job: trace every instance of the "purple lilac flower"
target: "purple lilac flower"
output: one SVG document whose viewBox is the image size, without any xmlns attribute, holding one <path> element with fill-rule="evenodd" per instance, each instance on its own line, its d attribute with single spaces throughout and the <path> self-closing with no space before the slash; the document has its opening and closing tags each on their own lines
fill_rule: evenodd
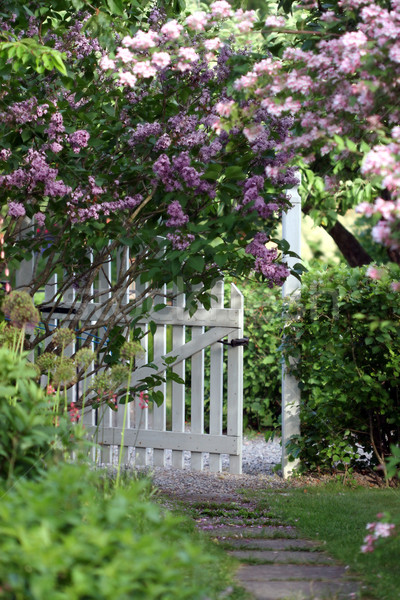
<svg viewBox="0 0 400 600">
<path fill-rule="evenodd" d="M 9 107 L 7 113 L 0 113 L 1 120 L 8 123 L 25 124 L 33 121 L 37 121 L 39 117 L 46 113 L 49 105 L 45 104 L 38 106 L 37 98 L 33 97 L 28 100 L 20 102 L 14 103 Z"/>
<path fill-rule="evenodd" d="M 180 228 L 188 222 L 189 218 L 188 216 L 184 214 L 181 206 L 179 201 L 174 201 L 168 206 L 167 213 L 170 218 L 166 223 L 167 227 L 171 227 Z"/>
<path fill-rule="evenodd" d="M 50 150 L 55 153 L 56 153 L 60 152 L 63 148 L 63 146 L 57 142 L 52 142 L 49 146 Z"/>
<path fill-rule="evenodd" d="M 199 156 L 201 160 L 205 163 L 208 163 L 217 153 L 221 151 L 223 147 L 220 141 L 218 140 L 214 140 L 211 144 L 207 146 L 203 146 L 199 151 Z"/>
<path fill-rule="evenodd" d="M 25 216 L 26 212 L 24 207 L 21 203 L 10 201 L 8 205 L 8 215 L 12 217 L 17 218 L 23 216 Z"/>
<path fill-rule="evenodd" d="M 104 193 L 104 189 L 97 185 L 94 177 L 92 176 L 88 176 L 89 186 L 90 184 L 90 190 L 92 195 L 100 195 Z"/>
<path fill-rule="evenodd" d="M 181 175 L 187 186 L 191 188 L 197 188 L 200 184 L 200 174 L 195 168 L 191 167 L 184 167 L 182 170 Z"/>
<path fill-rule="evenodd" d="M 169 135 L 168 134 L 164 134 L 160 136 L 160 137 L 157 141 L 154 148 L 157 151 L 164 150 L 168 148 L 171 144 L 171 139 Z"/>
<path fill-rule="evenodd" d="M 161 154 L 158 158 L 153 165 L 153 170 L 156 175 L 163 181 L 171 176 L 171 165 L 169 157 L 165 154 Z"/>
<path fill-rule="evenodd" d="M 0 176 L 0 185 L 3 185 L 8 188 L 15 187 L 19 189 L 23 188 L 26 184 L 28 180 L 27 174 L 22 169 L 18 169 L 10 174 L 4 176 Z"/>
<path fill-rule="evenodd" d="M 45 183 L 44 194 L 51 197 L 62 197 L 68 194 L 72 191 L 71 187 L 64 184 L 63 180 L 50 180 Z"/>
<path fill-rule="evenodd" d="M 180 153 L 180 154 L 173 157 L 172 161 L 174 169 L 178 172 L 178 174 L 182 175 L 182 170 L 187 167 L 190 167 L 190 162 L 191 162 L 189 154 L 187 151 L 185 151 Z"/>
<path fill-rule="evenodd" d="M 63 124 L 63 117 L 61 113 L 57 112 L 52 114 L 48 128 L 45 131 L 50 139 L 57 139 L 58 135 L 65 133 L 65 128 Z"/>
<path fill-rule="evenodd" d="M 109 202 L 97 203 L 87 208 L 77 208 L 71 203 L 67 203 L 72 222 L 75 223 L 80 222 L 84 222 L 90 219 L 98 220 L 101 214 L 107 216 L 118 210 L 131 210 L 140 204 L 143 200 L 143 196 L 137 193 L 134 197 L 128 196 L 122 199 L 119 199 L 113 202 Z"/>
<path fill-rule="evenodd" d="M 187 249 L 194 240 L 195 239 L 194 235 L 190 234 L 183 235 L 179 233 L 168 233 L 166 237 L 170 240 L 174 249 L 183 250 Z"/>
<path fill-rule="evenodd" d="M 85 130 L 78 130 L 71 134 L 70 134 L 68 139 L 70 143 L 74 153 L 79 153 L 82 148 L 87 147 L 89 138 L 90 138 L 90 134 Z"/>
<path fill-rule="evenodd" d="M 34 214 L 34 217 L 37 223 L 40 227 L 43 227 L 45 223 L 45 218 L 46 218 L 44 214 L 40 212 L 38 212 Z"/>
<path fill-rule="evenodd" d="M 205 143 L 206 139 L 206 135 L 204 131 L 196 131 L 182 137 L 179 141 L 180 145 L 190 148 L 193 148 L 200 145 Z"/>
<path fill-rule="evenodd" d="M 264 232 L 260 232 L 255 235 L 253 240 L 246 248 L 246 253 L 253 255 L 256 258 L 254 267 L 256 272 L 261 272 L 268 281 L 267 286 L 272 287 L 275 285 L 282 285 L 290 273 L 289 269 L 284 263 L 279 264 L 275 262 L 278 257 L 277 250 L 274 248 L 270 249 L 266 248 L 265 244 L 268 240 L 268 236 Z"/>
<path fill-rule="evenodd" d="M 8 149 L 1 149 L 0 152 L 0 160 L 5 161 L 11 156 L 11 151 Z"/>
<path fill-rule="evenodd" d="M 151 136 L 159 137 L 161 134 L 162 129 L 160 123 L 156 122 L 151 123 L 142 123 L 138 124 L 136 128 L 130 133 L 130 138 L 128 142 L 129 146 L 134 146 L 136 143 L 141 142 Z"/>
</svg>

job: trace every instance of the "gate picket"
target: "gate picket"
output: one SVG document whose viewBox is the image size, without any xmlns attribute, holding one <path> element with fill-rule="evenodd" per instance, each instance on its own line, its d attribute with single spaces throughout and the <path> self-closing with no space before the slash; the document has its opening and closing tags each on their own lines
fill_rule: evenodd
<svg viewBox="0 0 400 600">
<path fill-rule="evenodd" d="M 203 470 L 203 459 L 208 455 L 210 472 L 222 471 L 222 455 L 229 455 L 229 468 L 232 473 L 241 473 L 242 441 L 242 405 L 243 401 L 242 378 L 243 347 L 229 345 L 227 352 L 227 432 L 223 433 L 224 397 L 223 373 L 224 367 L 224 346 L 219 342 L 226 338 L 230 341 L 243 336 L 243 297 L 235 285 L 231 284 L 231 300 L 229 309 L 224 307 L 224 282 L 218 281 L 211 292 L 215 296 L 208 311 L 201 307 L 192 316 L 185 308 L 185 296 L 175 288 L 173 302 L 162 310 L 141 319 L 137 326 L 147 333 L 142 340 L 144 355 L 136 359 L 136 368 L 131 377 L 130 386 L 134 387 L 147 377 L 157 372 L 163 374 L 166 369 L 165 359 L 172 358 L 168 367 L 181 378 L 185 378 L 185 361 L 191 361 L 191 382 L 179 383 L 174 381 L 168 388 L 172 391 L 167 398 L 167 385 L 163 383 L 157 388 L 163 393 L 164 401 L 159 407 L 154 403 L 150 410 L 139 403 L 138 397 L 129 405 L 123 448 L 121 442 L 125 405 L 120 403 L 116 412 L 105 406 L 93 411 L 87 404 L 82 419 L 88 434 L 96 436 L 101 449 L 96 459 L 103 464 L 115 462 L 117 446 L 125 465 L 132 459 L 136 466 L 146 466 L 152 449 L 154 466 L 165 466 L 165 450 L 172 450 L 172 466 L 178 468 L 185 467 L 184 452 L 190 451 L 191 470 Z M 90 292 L 93 299 L 82 311 L 81 319 L 96 319 L 103 311 L 104 300 L 110 300 L 106 313 L 111 317 L 118 308 L 131 302 L 131 290 L 127 287 L 120 292 L 112 292 L 115 278 L 119 279 L 131 266 L 128 247 L 116 253 L 114 268 L 111 259 L 102 266 Z M 66 315 L 79 294 L 71 287 L 63 292 L 63 301 L 58 300 L 57 307 L 49 323 L 52 328 L 59 324 L 67 326 L 70 321 Z M 58 286 L 57 276 L 53 275 L 46 285 L 44 303 L 50 310 L 61 290 Z M 208 434 L 204 431 L 205 411 L 205 383 L 209 384 L 210 425 Z M 185 426 L 186 394 L 191 385 L 191 424 Z M 205 382 L 205 348 L 210 348 L 210 380 Z M 26 273 L 34 268 L 24 263 L 15 279 L 21 286 Z M 139 297 L 146 291 L 146 284 L 135 281 L 135 297 Z M 167 291 L 165 287 L 158 291 L 153 304 L 164 302 Z M 73 401 L 73 392 L 80 393 L 91 384 L 87 381 L 68 393 Z M 171 428 L 167 431 L 166 404 L 171 408 Z M 149 357 L 149 342 L 152 338 L 153 347 L 152 368 L 148 367 Z M 149 332 L 149 321 L 153 321 L 156 327 L 153 337 Z M 172 335 L 167 349 L 167 326 Z M 70 347 L 67 355 L 73 355 L 77 347 Z M 129 336 L 128 321 L 124 335 Z M 50 342 L 51 334 L 45 341 L 45 347 Z M 84 401 L 93 401 L 94 395 Z"/>
</svg>

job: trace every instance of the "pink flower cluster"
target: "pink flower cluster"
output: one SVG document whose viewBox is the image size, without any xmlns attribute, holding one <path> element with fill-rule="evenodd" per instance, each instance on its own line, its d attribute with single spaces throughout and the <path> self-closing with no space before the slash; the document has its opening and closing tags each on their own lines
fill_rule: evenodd
<svg viewBox="0 0 400 600">
<path fill-rule="evenodd" d="M 147 395 L 144 391 L 141 391 L 139 394 L 139 407 L 142 411 L 143 410 L 148 408 L 149 397 L 148 393 Z"/>
<path fill-rule="evenodd" d="M 80 416 L 79 410 L 75 405 L 73 402 L 71 402 L 69 410 L 70 421 L 73 423 L 75 423 L 79 422 Z"/>
<path fill-rule="evenodd" d="M 380 519 L 386 519 L 386 515 L 382 513 L 378 513 L 377 517 L 378 521 L 376 522 L 368 523 L 366 527 L 368 534 L 364 539 L 364 543 L 361 547 L 361 553 L 370 553 L 374 551 L 377 540 L 383 538 L 387 538 L 395 534 L 395 525 L 392 523 L 385 522 Z"/>
<path fill-rule="evenodd" d="M 200 55 L 191 46 L 193 33 L 209 33 L 212 28 L 219 26 L 222 20 L 230 19 L 239 33 L 246 33 L 252 30 L 258 17 L 254 10 L 244 11 L 240 9 L 234 11 L 227 0 L 217 0 L 210 5 L 209 11 L 202 10 L 194 12 L 185 19 L 184 26 L 174 19 L 162 25 L 159 32 L 151 29 L 147 31 L 140 30 L 133 36 L 125 36 L 122 40 L 122 45 L 118 48 L 114 59 L 103 54 L 99 62 L 100 69 L 114 71 L 117 81 L 122 85 L 132 87 L 136 86 L 140 78 L 146 78 L 155 77 L 158 72 L 168 67 L 179 73 L 190 72 L 200 60 L 204 58 L 209 63 L 217 60 L 217 53 L 224 45 L 219 37 L 208 38 L 203 41 L 204 54 Z"/>
</svg>

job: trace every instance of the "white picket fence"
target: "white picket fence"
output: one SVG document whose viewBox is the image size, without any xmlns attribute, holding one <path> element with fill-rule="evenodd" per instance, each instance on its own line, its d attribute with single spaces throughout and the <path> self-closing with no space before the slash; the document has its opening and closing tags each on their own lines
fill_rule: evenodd
<svg viewBox="0 0 400 600">
<path fill-rule="evenodd" d="M 201 470 L 207 461 L 211 472 L 220 472 L 222 468 L 222 456 L 229 457 L 229 472 L 236 474 L 241 473 L 242 463 L 243 363 L 243 347 L 229 344 L 233 339 L 243 338 L 243 297 L 235 285 L 231 283 L 229 308 L 224 307 L 224 282 L 219 280 L 212 291 L 214 297 L 210 311 L 200 307 L 191 318 L 185 307 L 184 294 L 175 294 L 172 305 L 151 314 L 148 320 L 139 324 L 147 332 L 150 319 L 157 325 L 154 335 L 146 335 L 143 339 L 144 355 L 138 362 L 131 381 L 132 386 L 157 371 L 146 366 L 150 359 L 160 374 L 165 370 L 164 357 L 174 357 L 174 362 L 169 366 L 180 378 L 185 379 L 185 364 L 190 363 L 191 380 L 184 383 L 161 384 L 160 389 L 165 399 L 161 407 L 151 403 L 148 408 L 139 408 L 139 397 L 129 404 L 123 447 L 121 445 L 124 405 L 119 405 L 116 411 L 108 407 L 93 409 L 88 405 L 84 410 L 83 421 L 89 435 L 93 436 L 101 449 L 94 458 L 102 464 L 116 464 L 121 452 L 124 465 L 146 466 L 165 466 L 167 452 L 172 452 L 172 467 L 182 468 L 189 463 L 192 470 Z M 102 300 L 112 299 L 109 289 L 112 276 L 112 266 L 110 262 L 102 266 L 97 282 L 92 288 L 93 296 L 100 295 Z M 51 324 L 69 325 L 64 312 L 77 300 L 73 287 L 62 292 L 62 311 L 57 309 L 52 316 Z M 22 264 L 16 279 L 17 287 L 24 287 L 31 280 L 34 261 Z M 53 276 L 45 286 L 44 304 L 49 308 L 57 294 L 58 287 L 57 276 Z M 134 295 L 139 296 L 145 287 L 136 282 L 125 290 L 122 303 L 127 304 Z M 129 256 L 127 250 L 118 257 L 117 270 L 129 267 Z M 95 319 L 98 306 L 94 300 L 85 309 L 85 314 Z M 68 393 L 68 401 L 73 403 L 82 391 L 79 387 L 71 388 Z M 205 409 L 209 409 L 209 429 L 205 430 Z M 78 346 L 72 345 L 68 348 L 68 354 L 73 355 Z M 185 417 L 190 397 L 190 420 Z M 149 338 L 152 339 L 152 356 L 149 355 Z M 163 302 L 166 290 L 160 290 L 160 298 Z M 223 430 L 224 415 L 227 426 Z M 85 382 L 85 388 L 89 387 L 91 382 Z"/>
<path fill-rule="evenodd" d="M 146 466 L 166 466 L 166 451 L 172 451 L 171 463 L 173 467 L 182 468 L 190 461 L 191 470 L 202 470 L 206 459 L 212 472 L 222 471 L 222 455 L 229 455 L 229 471 L 236 474 L 241 473 L 242 453 L 243 347 L 227 345 L 234 339 L 241 338 L 243 334 L 243 297 L 235 285 L 231 285 L 230 308 L 224 308 L 224 284 L 220 280 L 211 292 L 217 297 L 210 310 L 199 308 L 191 318 L 185 308 L 185 299 L 182 293 L 175 297 L 173 305 L 150 315 L 149 319 L 158 324 L 153 339 L 153 355 L 151 362 L 158 367 L 158 374 L 165 370 L 164 358 L 175 357 L 174 362 L 169 365 L 180 378 L 185 379 L 185 362 L 191 361 L 191 381 L 182 384 L 173 381 L 169 387 L 164 382 L 160 387 L 165 399 L 161 407 L 151 403 L 148 408 L 141 408 L 139 398 L 132 402 L 127 417 L 123 449 L 121 443 L 124 405 L 119 405 L 116 412 L 107 407 L 101 411 L 86 411 L 83 421 L 102 449 L 100 460 L 104 464 L 116 462 L 119 452 L 123 453 L 122 462 L 126 465 Z M 152 368 L 144 366 L 149 362 L 148 336 L 143 338 L 145 355 L 140 360 L 131 380 L 132 386 L 156 371 Z M 205 432 L 204 422 L 206 388 L 209 395 L 209 432 Z M 209 383 L 205 385 L 205 353 L 209 347 Z M 185 420 L 188 393 L 190 393 L 190 422 Z M 223 419 L 226 411 L 227 430 L 223 432 Z M 227 389 L 224 391 L 224 368 L 226 368 Z M 167 353 L 167 338 L 172 346 Z M 219 342 L 224 339 L 229 343 L 225 346 Z M 141 326 L 147 329 L 147 323 L 142 321 Z"/>
</svg>

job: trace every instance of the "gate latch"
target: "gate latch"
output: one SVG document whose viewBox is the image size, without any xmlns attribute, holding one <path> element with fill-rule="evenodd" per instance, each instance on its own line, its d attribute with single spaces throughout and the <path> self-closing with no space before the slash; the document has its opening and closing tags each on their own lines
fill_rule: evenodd
<svg viewBox="0 0 400 600">
<path fill-rule="evenodd" d="M 222 340 L 218 342 L 221 343 L 225 345 L 229 345 L 232 347 L 244 346 L 248 346 L 249 340 L 248 336 L 247 337 L 241 338 L 231 340 L 230 342 Z"/>
</svg>

